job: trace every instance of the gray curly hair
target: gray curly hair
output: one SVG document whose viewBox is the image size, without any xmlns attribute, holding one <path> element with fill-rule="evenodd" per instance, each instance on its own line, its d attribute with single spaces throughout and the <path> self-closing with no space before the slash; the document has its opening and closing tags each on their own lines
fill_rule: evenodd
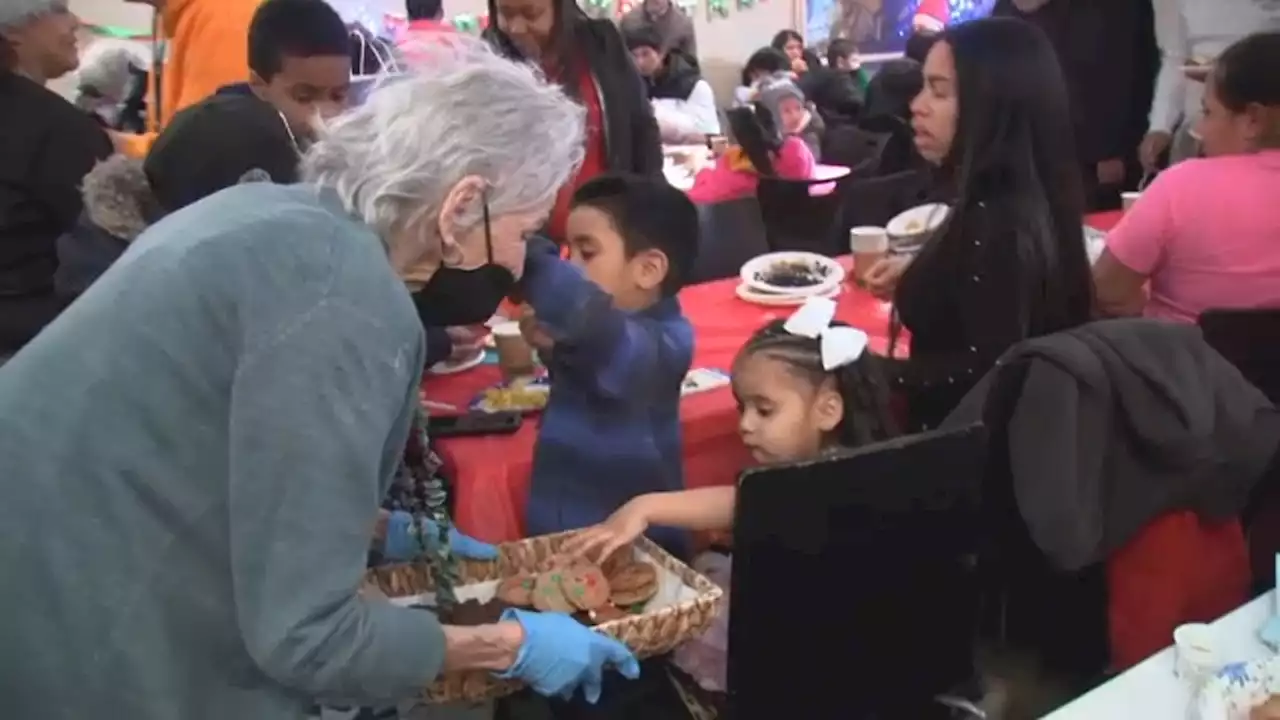
<svg viewBox="0 0 1280 720">
<path fill-rule="evenodd" d="M 39 16 L 55 12 L 62 12 L 68 9 L 68 0 L 3 0 L 0 4 L 0 29 L 13 27 L 24 23 Z"/>
<path fill-rule="evenodd" d="M 416 70 L 380 80 L 363 103 L 319 128 L 317 140 L 303 156 L 302 179 L 335 191 L 348 211 L 375 229 L 388 245 L 423 218 L 437 217 L 447 193 L 464 177 L 479 176 L 488 183 L 487 202 L 493 215 L 527 212 L 550 207 L 559 188 L 572 177 L 583 161 L 585 110 L 548 82 L 530 65 L 516 63 L 499 56 L 482 40 L 452 35 L 411 50 Z M 480 221 L 482 208 L 478 203 L 460 223 L 471 228 Z"/>
</svg>

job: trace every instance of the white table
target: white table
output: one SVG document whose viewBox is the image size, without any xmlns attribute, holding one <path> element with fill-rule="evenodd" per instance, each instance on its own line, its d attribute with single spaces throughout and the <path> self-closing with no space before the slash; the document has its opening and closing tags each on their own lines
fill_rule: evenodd
<svg viewBox="0 0 1280 720">
<path fill-rule="evenodd" d="M 1047 716 L 1042 720 L 1133 720 L 1138 717 L 1148 720 L 1181 720 L 1186 717 L 1193 698 L 1189 687 L 1174 675 L 1174 650 L 1168 647 L 1124 673 L 1096 688 Z M 1251 660 L 1271 653 L 1257 640 L 1257 632 L 1273 613 L 1275 606 L 1273 590 L 1211 623 L 1226 659 L 1230 662 Z"/>
</svg>

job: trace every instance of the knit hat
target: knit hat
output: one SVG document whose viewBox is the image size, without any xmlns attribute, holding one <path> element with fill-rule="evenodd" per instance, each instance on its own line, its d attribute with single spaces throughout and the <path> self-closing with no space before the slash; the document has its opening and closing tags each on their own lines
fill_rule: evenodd
<svg viewBox="0 0 1280 720">
<path fill-rule="evenodd" d="M 947 0 L 921 0 L 913 19 L 913 28 L 933 32 L 941 32 L 949 22 L 950 14 Z"/>
<path fill-rule="evenodd" d="M 228 187 L 250 180 L 268 180 L 278 183 L 294 183 L 298 178 L 299 151 L 282 115 L 270 104 L 252 95 L 216 95 L 179 112 L 159 136 L 144 161 L 144 171 L 158 203 L 165 212 L 173 212 Z"/>
<path fill-rule="evenodd" d="M 796 83 L 788 77 L 775 76 L 761 82 L 753 101 L 766 108 L 775 120 L 780 119 L 779 106 L 785 98 L 794 98 L 803 104 L 807 99 Z"/>
<path fill-rule="evenodd" d="M 3 0 L 0 4 L 0 28 L 12 27 L 39 16 L 56 11 L 64 10 L 68 7 L 66 0 Z"/>
</svg>

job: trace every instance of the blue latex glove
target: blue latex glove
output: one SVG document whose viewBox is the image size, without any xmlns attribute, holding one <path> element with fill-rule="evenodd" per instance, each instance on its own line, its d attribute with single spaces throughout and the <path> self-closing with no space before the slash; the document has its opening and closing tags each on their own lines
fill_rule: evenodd
<svg viewBox="0 0 1280 720">
<path fill-rule="evenodd" d="M 640 676 L 640 665 L 629 649 L 619 641 L 586 627 L 566 614 L 529 612 L 509 608 L 502 614 L 501 621 L 516 620 L 523 626 L 525 637 L 512 668 L 502 673 L 494 673 L 498 678 L 523 680 L 541 695 L 571 698 L 576 689 L 581 687 L 586 700 L 594 705 L 600 697 L 604 670 L 614 668 L 629 680 Z"/>
<path fill-rule="evenodd" d="M 416 536 L 410 532 L 414 521 L 412 514 L 404 511 L 393 511 L 388 518 L 383 553 L 385 559 L 399 561 L 411 560 L 419 555 L 422 549 Z M 449 540 L 452 551 L 459 557 L 477 560 L 495 560 L 498 556 L 497 548 L 460 533 L 454 528 L 450 528 Z M 434 550 L 438 544 L 438 526 L 430 519 L 422 518 L 422 529 L 428 550 Z"/>
</svg>

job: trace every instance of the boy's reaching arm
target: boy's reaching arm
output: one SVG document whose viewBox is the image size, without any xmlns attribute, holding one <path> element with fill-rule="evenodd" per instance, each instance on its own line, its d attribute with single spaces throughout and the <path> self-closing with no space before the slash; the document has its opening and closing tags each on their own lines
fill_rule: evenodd
<svg viewBox="0 0 1280 720">
<path fill-rule="evenodd" d="M 615 308 L 612 298 L 583 275 L 579 269 L 560 258 L 557 246 L 544 238 L 530 239 L 521 287 L 524 299 L 534 310 L 539 324 L 555 344 L 557 361 L 592 379 L 597 392 L 609 398 L 649 397 L 648 389 L 667 368 L 674 374 L 684 375 L 691 354 L 692 333 L 667 332 L 657 323 Z"/>
</svg>

